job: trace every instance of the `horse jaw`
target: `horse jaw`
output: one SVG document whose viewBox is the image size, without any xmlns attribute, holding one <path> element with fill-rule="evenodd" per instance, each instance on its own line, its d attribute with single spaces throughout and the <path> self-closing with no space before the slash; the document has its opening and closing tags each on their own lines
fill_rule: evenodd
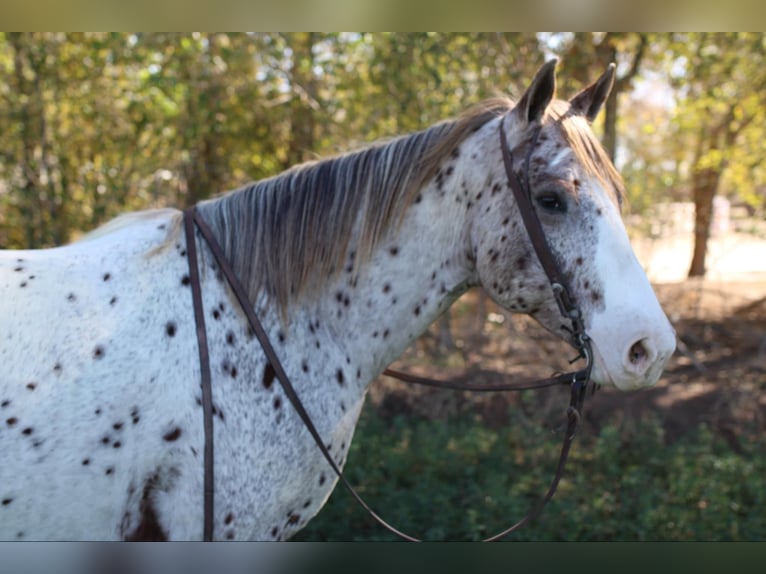
<svg viewBox="0 0 766 574">
<path fill-rule="evenodd" d="M 588 322 L 587 331 L 593 343 L 594 357 L 593 380 L 599 384 L 613 385 L 622 390 L 636 389 L 655 386 L 668 360 L 675 350 L 676 342 L 675 332 L 660 305 L 644 271 L 631 248 L 626 231 L 616 207 L 610 202 L 602 207 L 602 215 L 597 222 L 602 228 L 598 234 L 600 238 L 608 237 L 609 241 L 599 241 L 596 249 L 595 264 L 596 273 L 603 279 L 604 303 L 602 308 L 593 310 Z"/>
</svg>

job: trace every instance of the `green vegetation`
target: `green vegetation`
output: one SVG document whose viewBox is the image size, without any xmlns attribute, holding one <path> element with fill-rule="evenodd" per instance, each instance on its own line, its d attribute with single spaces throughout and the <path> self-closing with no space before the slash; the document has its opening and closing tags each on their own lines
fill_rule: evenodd
<svg viewBox="0 0 766 574">
<path fill-rule="evenodd" d="M 598 436 L 581 431 L 574 444 L 559 490 L 537 519 L 506 539 L 533 541 L 760 540 L 766 537 L 765 490 L 766 460 L 763 444 L 754 437 L 738 455 L 704 426 L 671 444 L 666 444 L 662 427 L 655 419 L 604 427 Z M 443 422 L 397 418 L 387 422 L 368 409 L 362 416 L 346 465 L 349 480 L 388 522 L 410 534 L 430 540 L 477 540 L 500 531 L 522 517 L 544 491 L 552 477 L 558 454 L 560 435 L 522 420 L 513 420 L 507 428 L 491 430 L 469 417 Z M 395 540 L 362 511 L 340 485 L 321 512 L 294 540 Z"/>
<path fill-rule="evenodd" d="M 159 206 L 183 206 L 277 173 L 298 162 L 352 148 L 371 140 L 423 128 L 494 94 L 518 97 L 540 64 L 553 53 L 562 58 L 559 80 L 562 96 L 568 97 L 598 76 L 610 61 L 618 63 L 616 85 L 596 126 L 607 149 L 623 173 L 634 214 L 667 199 L 695 199 L 698 219 L 694 273 L 702 272 L 713 196 L 719 192 L 763 210 L 766 175 L 761 159 L 766 107 L 766 37 L 761 33 L 521 33 L 0 33 L 0 248 L 40 248 L 65 243 L 122 212 Z"/>
</svg>

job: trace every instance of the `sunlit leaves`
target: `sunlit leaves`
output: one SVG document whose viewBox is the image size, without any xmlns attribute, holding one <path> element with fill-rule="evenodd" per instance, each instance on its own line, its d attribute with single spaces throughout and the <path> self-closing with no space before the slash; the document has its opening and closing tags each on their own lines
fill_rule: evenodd
<svg viewBox="0 0 766 574">
<path fill-rule="evenodd" d="M 517 98 L 541 62 L 553 52 L 563 56 L 559 80 L 560 94 L 569 96 L 603 71 L 607 59 L 615 55 L 620 78 L 627 73 L 643 36 L 633 33 L 520 34 L 516 33 L 253 33 L 247 34 L 109 33 L 3 33 L 0 42 L 0 247 L 37 247 L 61 243 L 123 211 L 161 205 L 180 206 L 276 173 L 302 159 L 340 152 L 374 139 L 419 129 L 457 113 L 486 97 L 503 94 Z M 669 103 L 634 99 L 624 90 L 617 116 L 618 166 L 623 170 L 634 210 L 666 197 L 687 197 L 694 167 L 723 168 L 722 191 L 757 204 L 766 176 L 760 162 L 764 139 L 765 49 L 763 34 L 684 34 L 651 34 L 638 74 L 666 85 Z"/>
</svg>

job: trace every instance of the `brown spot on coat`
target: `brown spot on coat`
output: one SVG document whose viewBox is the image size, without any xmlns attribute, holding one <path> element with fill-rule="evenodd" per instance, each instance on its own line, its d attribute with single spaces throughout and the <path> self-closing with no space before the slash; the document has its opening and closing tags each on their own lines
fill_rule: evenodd
<svg viewBox="0 0 766 574">
<path fill-rule="evenodd" d="M 271 363 L 267 363 L 265 367 L 262 381 L 263 385 L 267 389 L 271 387 L 275 378 L 276 374 L 274 369 Z"/>
<path fill-rule="evenodd" d="M 175 427 L 170 431 L 163 435 L 163 440 L 167 442 L 173 442 L 177 440 L 181 435 L 182 431 L 179 427 Z"/>
<path fill-rule="evenodd" d="M 139 503 L 139 511 L 141 519 L 135 530 L 131 534 L 124 533 L 124 540 L 129 541 L 167 541 L 167 535 L 163 530 L 159 522 L 153 500 L 153 492 L 156 488 L 160 477 L 155 473 L 145 482 L 142 497 Z"/>
</svg>

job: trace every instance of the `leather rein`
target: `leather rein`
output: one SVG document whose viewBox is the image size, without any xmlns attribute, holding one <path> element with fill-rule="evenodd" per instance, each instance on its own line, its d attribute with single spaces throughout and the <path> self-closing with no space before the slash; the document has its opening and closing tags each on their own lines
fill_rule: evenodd
<svg viewBox="0 0 766 574">
<path fill-rule="evenodd" d="M 548 245 L 542 228 L 533 207 L 529 182 L 529 163 L 540 129 L 534 134 L 524 166 L 525 187 L 513 168 L 513 157 L 508 147 L 502 118 L 499 131 L 500 143 L 508 183 L 513 192 L 523 221 L 538 258 L 547 276 L 562 315 L 572 323 L 571 343 L 586 361 L 586 366 L 580 370 L 520 384 L 505 384 L 475 385 L 450 381 L 439 381 L 387 369 L 384 374 L 409 383 L 452 389 L 482 392 L 497 391 L 517 391 L 565 384 L 570 386 L 570 400 L 566 413 L 568 422 L 554 477 L 546 493 L 523 519 L 484 541 L 495 541 L 518 529 L 537 516 L 556 491 L 575 435 L 591 373 L 593 360 L 590 342 L 585 330 L 581 312 L 571 295 L 564 277 Z M 370 508 L 349 482 L 331 455 L 291 383 L 246 293 L 211 230 L 194 206 L 184 211 L 184 223 L 191 288 L 200 361 L 204 434 L 204 517 L 203 540 L 213 541 L 214 485 L 213 410 L 210 365 L 195 239 L 195 225 L 200 231 L 246 316 L 284 392 L 311 435 L 317 446 L 341 482 L 358 503 L 381 525 L 404 540 L 420 541 L 389 524 Z"/>
</svg>

